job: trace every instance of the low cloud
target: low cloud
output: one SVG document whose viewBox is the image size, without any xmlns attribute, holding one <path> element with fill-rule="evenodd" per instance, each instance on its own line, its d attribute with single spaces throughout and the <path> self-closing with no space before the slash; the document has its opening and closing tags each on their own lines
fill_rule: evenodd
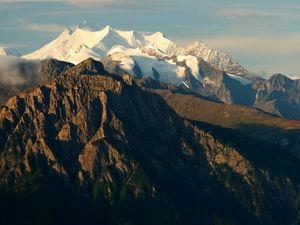
<svg viewBox="0 0 300 225">
<path fill-rule="evenodd" d="M 259 6 L 255 6 L 233 7 L 229 8 L 225 8 L 221 10 L 216 12 L 215 15 L 227 19 L 236 19 L 257 20 L 264 20 L 280 18 L 285 18 L 289 19 L 294 18 L 298 18 L 300 17 L 299 13 L 295 13 L 295 11 L 291 10 L 294 8 L 283 8 L 279 6 L 274 8 L 275 7 L 267 7 L 269 8 Z"/>
<path fill-rule="evenodd" d="M 127 3 L 138 2 L 135 0 L 65 0 L 64 2 L 70 3 L 73 4 L 108 4 L 123 3 Z"/>
<path fill-rule="evenodd" d="M 52 2 L 50 1 L 55 2 L 65 2 L 62 0 L 0 0 L 0 3 L 5 3 L 9 4 L 9 3 L 11 4 L 23 2 L 23 3 L 32 2 Z"/>
<path fill-rule="evenodd" d="M 20 19 L 16 21 L 22 26 L 22 28 L 25 30 L 38 32 L 49 33 L 56 32 L 60 32 L 64 30 L 66 28 L 63 26 L 58 24 L 40 23 L 33 22 L 29 20 L 25 19 Z"/>
<path fill-rule="evenodd" d="M 204 39 L 204 40 L 208 45 L 210 47 L 227 53 L 248 69 L 252 71 L 261 73 L 261 70 L 265 70 L 268 76 L 279 72 L 294 78 L 300 78 L 299 74 L 300 70 L 299 62 L 300 52 L 300 33 L 288 34 L 274 35 L 276 34 L 256 35 L 256 34 L 245 36 L 247 35 L 227 35 L 211 36 Z"/>
<path fill-rule="evenodd" d="M 21 85 L 25 83 L 25 81 L 20 75 L 18 72 L 19 71 L 9 71 L 8 67 L 11 67 L 10 63 L 12 62 L 6 60 L 2 60 L 3 57 L 0 57 L 0 83 L 6 85 L 12 86 L 13 85 Z M 9 73 L 10 72 L 12 73 Z"/>
<path fill-rule="evenodd" d="M 272 19 L 277 18 L 281 15 L 275 12 L 266 11 L 262 11 L 247 9 L 236 9 L 232 8 L 234 9 L 227 9 L 220 11 L 216 13 L 217 16 L 222 17 L 229 19 L 247 18 L 260 19 Z"/>
<path fill-rule="evenodd" d="M 8 4 L 19 3 L 24 2 L 22 3 L 31 2 L 41 3 L 44 2 L 58 2 L 74 4 L 109 4 L 124 3 L 128 3 L 141 2 L 137 0 L 50 0 L 52 1 L 48 0 L 0 0 L 0 3 L 4 3 Z"/>
<path fill-rule="evenodd" d="M 9 24 L 3 25 L 5 26 L 0 25 L 0 30 L 7 31 L 13 31 L 17 30 L 18 31 L 23 30 L 36 32 L 47 33 L 57 33 L 63 31 L 65 28 L 66 27 L 60 24 L 50 23 L 42 23 L 34 22 L 29 19 L 14 19 L 10 21 Z M 45 13 L 44 13 L 39 14 L 44 17 Z"/>
<path fill-rule="evenodd" d="M 261 36 L 257 35 L 249 36 L 223 36 L 211 37 L 207 38 L 208 44 L 213 47 L 219 49 L 227 50 L 230 52 L 242 53 L 251 54 L 274 54 L 283 55 L 300 54 L 300 34 L 296 34 L 292 35 L 288 34 L 289 35 L 267 35 Z"/>
<path fill-rule="evenodd" d="M 300 75 L 292 75 L 294 76 L 290 76 L 290 78 L 296 80 L 300 79 Z"/>
<path fill-rule="evenodd" d="M 9 56 L 0 56 L 0 83 L 6 85 L 13 86 L 24 85 L 29 78 L 30 80 L 30 74 L 32 74 L 35 68 L 35 63 L 21 59 L 17 57 Z"/>
<path fill-rule="evenodd" d="M 62 0 L 62 2 L 64 2 L 72 4 L 78 4 L 82 5 L 91 4 L 96 4 L 109 5 L 120 4 L 124 5 L 129 4 L 149 3 L 149 1 L 141 0 Z M 169 0 L 160 1 L 162 0 L 152 0 L 151 3 L 161 3 L 167 1 Z"/>
<path fill-rule="evenodd" d="M 40 32 L 50 33 L 53 32 L 61 32 L 65 27 L 60 25 L 54 24 L 43 24 L 35 23 L 31 23 L 29 24 L 28 24 L 24 27 L 26 30 Z"/>
<path fill-rule="evenodd" d="M 0 56 L 0 101 L 6 100 L 6 99 L 37 84 L 37 80 L 36 73 L 38 66 L 38 61 L 28 61 L 17 57 L 9 56 Z"/>
<path fill-rule="evenodd" d="M 98 8 L 100 7 L 103 9 L 112 9 L 120 11 L 149 11 L 153 12 L 153 10 L 157 10 L 161 11 L 162 10 L 164 11 L 173 9 L 175 4 L 177 3 L 171 0 L 154 0 L 150 1 L 142 0 L 66 0 L 61 2 L 71 5 L 79 6 L 78 8 L 80 7 L 81 11 L 83 8 L 87 8 L 90 10 L 94 8 Z"/>
<path fill-rule="evenodd" d="M 171 0 L 154 0 L 150 1 L 142 0 L 0 0 L 0 4 L 2 3 L 6 4 L 25 3 L 37 3 L 54 2 L 73 5 L 80 5 L 78 6 L 83 7 L 100 6 L 98 5 L 105 7 L 129 7 L 133 9 L 138 8 L 148 8 L 150 5 L 160 7 L 165 7 L 173 5 L 174 2 Z"/>
</svg>

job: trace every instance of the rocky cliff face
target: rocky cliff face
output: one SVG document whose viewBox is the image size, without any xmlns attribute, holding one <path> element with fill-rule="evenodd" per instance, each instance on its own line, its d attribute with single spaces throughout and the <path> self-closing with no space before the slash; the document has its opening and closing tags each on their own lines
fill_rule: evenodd
<svg viewBox="0 0 300 225">
<path fill-rule="evenodd" d="M 300 84 L 299 80 L 293 80 L 281 74 L 275 74 L 269 79 L 265 81 L 260 82 L 256 82 L 253 86 L 256 96 L 254 106 L 283 117 L 285 117 L 300 120 Z"/>
<path fill-rule="evenodd" d="M 275 75 L 267 80 L 257 77 L 238 76 L 226 73 L 208 63 L 200 58 L 198 58 L 197 68 L 198 78 L 195 77 L 194 71 L 188 66 L 191 62 L 187 60 L 179 61 L 177 57 L 171 57 L 166 56 L 159 58 L 159 62 L 173 62 L 174 66 L 182 69 L 178 85 L 184 86 L 196 93 L 214 100 L 221 101 L 227 104 L 239 104 L 261 109 L 261 110 L 284 118 L 300 120 L 299 98 L 300 94 L 300 84 L 299 80 L 292 80 L 285 76 L 280 74 Z M 9 98 L 21 92 L 29 89 L 39 84 L 43 84 L 56 77 L 68 68 L 73 68 L 73 64 L 52 59 L 48 59 L 38 62 L 25 61 L 15 64 L 10 70 L 9 74 L 5 75 L 0 70 L 0 74 L 3 78 L 8 75 L 12 77 L 21 74 L 11 81 L 8 79 L 0 79 L 0 104 L 4 102 Z M 168 68 L 163 72 L 156 70 L 155 67 L 151 67 L 148 72 L 142 70 L 139 63 L 134 60 L 133 73 L 136 78 L 142 78 L 151 77 L 160 81 L 166 79 L 167 84 L 169 73 L 172 68 Z M 120 66 L 120 61 L 116 61 L 109 57 L 104 57 L 103 62 L 105 69 L 112 73 L 120 75 L 126 73 Z"/>
<path fill-rule="evenodd" d="M 197 94 L 184 87 L 177 87 L 173 85 L 169 85 L 150 78 L 137 79 L 140 86 L 145 89 L 158 94 L 162 96 L 171 107 L 182 117 L 190 119 L 233 129 L 243 133 L 247 136 L 266 141 L 282 146 L 288 151 L 293 153 L 296 157 L 300 157 L 300 122 L 296 120 L 291 120 L 279 117 L 265 112 L 261 110 L 241 105 L 231 104 L 225 104 L 219 101 L 215 101 Z"/>
<path fill-rule="evenodd" d="M 188 55 L 192 55 L 197 57 L 201 59 L 220 70 L 235 74 L 246 74 L 249 72 L 244 68 L 239 64 L 239 63 L 234 60 L 227 54 L 223 52 L 217 51 L 219 50 L 209 48 L 207 44 L 201 41 L 198 41 L 188 45 L 181 49 L 181 52 Z"/>
<path fill-rule="evenodd" d="M 179 61 L 174 57 L 166 57 L 161 60 L 173 61 L 178 66 L 184 68 L 182 77 L 184 77 L 184 83 L 180 86 L 185 86 L 195 93 L 205 96 L 211 99 L 221 101 L 227 104 L 239 104 L 261 109 L 261 110 L 284 118 L 300 120 L 300 114 L 299 101 L 300 91 L 299 80 L 293 80 L 281 74 L 274 75 L 267 80 L 257 77 L 249 75 L 237 76 L 223 71 L 213 66 L 200 58 L 199 57 L 197 66 L 199 75 L 196 79 L 192 72 L 191 68 L 187 66 L 187 61 Z M 105 59 L 104 64 L 110 71 L 121 74 L 125 72 L 119 67 L 119 62 Z M 141 78 L 151 77 L 155 80 L 155 76 L 151 76 L 152 72 L 147 74 L 142 74 L 142 76 L 135 75 L 136 77 Z M 163 74 L 159 74 L 159 78 L 163 76 Z M 162 79 L 156 79 L 160 81 Z M 166 81 L 164 82 L 171 83 Z"/>
<path fill-rule="evenodd" d="M 74 67 L 65 70 L 61 75 L 49 82 L 12 98 L 6 102 L 0 112 L 0 177 L 1 219 L 6 223 L 21 223 L 24 219 L 32 224 L 98 224 L 199 224 L 199 222 L 206 224 L 298 224 L 298 198 L 300 179 L 298 161 L 280 148 L 270 144 L 249 139 L 238 133 L 209 125 L 186 120 L 177 115 L 160 96 L 141 89 L 129 75 L 118 76 L 110 74 L 104 70 L 102 64 L 90 59 Z"/>
</svg>

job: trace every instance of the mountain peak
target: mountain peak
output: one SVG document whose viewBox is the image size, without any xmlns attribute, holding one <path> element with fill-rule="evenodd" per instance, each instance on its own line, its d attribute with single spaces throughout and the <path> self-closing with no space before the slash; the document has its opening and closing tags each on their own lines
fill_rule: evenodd
<svg viewBox="0 0 300 225">
<path fill-rule="evenodd" d="M 71 35 L 74 31 L 75 30 L 70 27 L 66 27 L 61 33 L 60 35 Z"/>
<path fill-rule="evenodd" d="M 108 25 L 101 29 L 90 29 L 92 26 L 86 21 L 85 21 L 73 31 L 71 29 L 67 29 L 57 38 L 37 51 L 24 56 L 27 59 L 36 59 L 55 58 L 62 61 L 67 61 L 76 64 L 90 57 L 99 60 L 107 56 L 115 46 L 122 46 L 125 48 L 119 48 L 120 52 L 119 57 L 126 51 L 126 55 L 131 54 L 137 57 L 139 56 L 141 60 L 151 61 L 152 64 L 154 63 L 153 57 L 171 57 L 175 55 L 189 55 L 200 58 L 218 68 L 227 72 L 234 74 L 243 74 L 246 70 L 226 54 L 209 48 L 204 42 L 198 41 L 188 46 L 182 47 L 178 46 L 176 43 L 169 39 L 161 32 L 156 32 L 148 34 L 136 32 L 135 30 L 121 30 L 115 29 Z M 132 58 L 124 62 L 129 68 L 134 59 Z M 156 66 L 152 65 L 147 73 L 153 74 L 151 68 Z M 145 48 L 152 48 L 154 51 L 144 51 Z"/>
<path fill-rule="evenodd" d="M 100 27 L 97 25 L 93 24 L 86 20 L 83 21 L 83 22 L 77 25 L 77 28 L 84 30 L 91 31 L 99 30 Z"/>
<path fill-rule="evenodd" d="M 104 68 L 103 64 L 99 61 L 97 61 L 90 57 L 90 58 L 87 59 L 78 64 L 74 67 L 71 68 L 72 72 L 74 72 L 74 74 L 81 74 L 94 75 L 96 74 L 107 75 L 108 73 Z"/>
<path fill-rule="evenodd" d="M 270 77 L 270 81 L 272 79 L 280 79 L 278 78 L 283 79 L 287 79 L 285 78 L 290 79 L 288 77 L 280 73 L 276 73 L 278 74 L 274 74 Z"/>
<path fill-rule="evenodd" d="M 274 86 L 279 87 L 277 86 L 282 86 L 289 85 L 294 81 L 292 80 L 286 76 L 280 73 L 277 74 L 275 74 L 270 77 L 269 80 L 273 85 Z"/>
<path fill-rule="evenodd" d="M 198 45 L 203 46 L 203 45 L 207 46 L 207 42 L 206 44 L 205 42 L 201 40 L 198 40 L 194 42 L 190 45 L 193 45 L 200 46 Z"/>
<path fill-rule="evenodd" d="M 0 56 L 6 56 L 6 53 L 5 48 L 1 47 L 0 48 Z"/>
<path fill-rule="evenodd" d="M 20 55 L 17 50 L 11 48 L 5 47 L 1 47 L 0 45 L 0 56 L 18 56 Z"/>
<path fill-rule="evenodd" d="M 30 224 L 39 224 L 43 221 L 49 221 L 53 224 L 194 224 L 201 221 L 206 224 L 243 224 L 247 225 L 270 224 L 298 224 L 298 194 L 300 190 L 299 161 L 287 154 L 287 150 L 271 144 L 250 139 L 237 132 L 201 122 L 191 122 L 178 115 L 160 95 L 138 86 L 130 75 L 121 76 L 113 75 L 102 76 L 104 66 L 99 62 L 89 58 L 50 82 L 15 96 L 5 103 L 0 114 L 0 183 L 1 215 L 11 212 L 4 220 L 4 224 L 20 224 L 24 217 Z M 183 107 L 191 114 L 200 112 L 192 111 L 190 104 Z M 44 63 L 48 66 L 59 63 L 51 60 Z M 190 103 L 205 110 L 207 105 Z M 40 214 L 38 218 L 31 216 L 33 212 Z M 239 108 L 235 108 L 232 114 L 237 114 Z M 183 96 L 185 104 L 190 99 Z M 173 93 L 171 90 L 168 95 L 172 97 Z M 260 160 L 267 156 L 269 160 Z M 101 75 L 88 76 L 94 73 Z M 29 205 L 27 199 L 32 200 Z"/>
<path fill-rule="evenodd" d="M 112 27 L 110 25 L 106 25 L 104 29 L 105 30 L 112 30 Z"/>
<path fill-rule="evenodd" d="M 164 37 L 165 39 L 165 35 L 161 32 L 155 32 L 153 35 L 153 36 Z"/>
</svg>

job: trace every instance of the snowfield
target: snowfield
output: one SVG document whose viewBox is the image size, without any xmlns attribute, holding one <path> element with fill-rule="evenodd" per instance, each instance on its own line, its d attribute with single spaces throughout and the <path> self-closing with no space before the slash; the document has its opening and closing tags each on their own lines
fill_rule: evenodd
<svg viewBox="0 0 300 225">
<path fill-rule="evenodd" d="M 56 39 L 37 50 L 21 57 L 30 60 L 52 58 L 77 64 L 90 57 L 99 60 L 104 57 L 117 61 L 122 69 L 135 76 L 141 77 L 146 76 L 165 82 L 177 85 L 187 85 L 185 77 L 189 74 L 202 83 L 204 79 L 199 72 L 199 59 L 204 60 L 214 66 L 228 73 L 230 77 L 244 84 L 251 82 L 235 75 L 246 70 L 226 54 L 209 48 L 204 42 L 198 41 L 186 46 L 180 46 L 166 38 L 164 34 L 160 32 L 156 32 L 152 34 L 146 34 L 134 31 L 125 31 L 114 29 L 108 25 L 100 30 L 92 30 L 81 27 L 72 30 L 68 28 L 63 31 Z"/>
</svg>

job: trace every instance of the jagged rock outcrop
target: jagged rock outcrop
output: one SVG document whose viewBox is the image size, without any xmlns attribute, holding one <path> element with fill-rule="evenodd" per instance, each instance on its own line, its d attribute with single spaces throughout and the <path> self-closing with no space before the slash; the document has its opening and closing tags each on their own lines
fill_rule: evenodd
<svg viewBox="0 0 300 225">
<path fill-rule="evenodd" d="M 160 81 L 164 81 L 167 83 L 174 83 L 179 86 L 185 86 L 195 93 L 200 94 L 214 100 L 221 101 L 227 104 L 239 104 L 261 109 L 266 112 L 274 114 L 281 117 L 300 120 L 299 95 L 300 80 L 293 80 L 283 75 L 279 74 L 273 76 L 267 80 L 257 77 L 248 75 L 242 75 L 238 76 L 224 72 L 205 61 L 200 58 L 188 58 L 184 59 L 184 57 L 155 55 L 158 60 L 159 65 L 154 64 L 146 70 L 141 67 L 145 63 L 139 59 L 130 58 L 126 62 L 132 60 L 132 75 L 138 78 L 152 77 Z M 20 82 L 7 82 L 7 79 L 0 79 L 0 103 L 21 92 L 29 89 L 39 84 L 42 84 L 56 77 L 61 73 L 68 68 L 72 68 L 73 64 L 52 59 L 48 59 L 40 62 L 21 61 L 15 65 L 9 72 L 9 76 L 13 78 L 17 72 L 17 77 Z M 122 67 L 123 61 L 114 60 L 111 56 L 103 57 L 103 64 L 106 70 L 110 73 L 121 75 L 127 73 Z M 174 82 L 170 80 L 174 72 L 174 68 L 176 68 L 177 77 Z M 164 64 L 171 62 L 173 66 L 169 67 Z M 147 54 L 158 54 L 149 50 Z M 197 65 L 192 61 L 197 59 Z M 90 72 L 93 73 L 94 69 L 90 68 Z M 85 71 L 77 71 L 78 74 Z M 0 70 L 0 75 L 3 76 Z M 120 60 L 125 59 L 121 57 Z M 161 68 L 159 71 L 157 67 Z"/>
<path fill-rule="evenodd" d="M 177 115 L 160 96 L 141 89 L 130 75 L 117 76 L 104 72 L 102 64 L 89 59 L 74 67 L 66 70 L 59 76 L 47 83 L 12 98 L 6 102 L 0 112 L 0 197 L 5 207 L 0 206 L 3 220 L 5 224 L 21 222 L 24 218 L 32 223 L 65 224 L 128 224 L 214 224 L 293 224 L 298 223 L 299 214 L 297 206 L 300 180 L 298 160 L 274 145 L 247 138 L 237 132 L 186 120 Z M 39 217 L 30 217 L 32 210 L 41 213 Z M 13 209 L 19 213 L 12 218 Z"/>
<path fill-rule="evenodd" d="M 281 74 L 275 74 L 267 80 L 260 82 L 256 82 L 252 87 L 255 91 L 256 94 L 255 99 L 254 106 L 268 112 L 284 117 L 299 120 L 300 118 L 300 84 L 299 80 L 293 80 Z"/>
<path fill-rule="evenodd" d="M 199 63 L 197 66 L 199 75 L 196 79 L 187 65 L 188 64 L 186 60 L 178 61 L 176 57 L 163 57 L 160 61 L 171 61 L 179 67 L 183 68 L 182 77 L 184 77 L 184 82 L 180 86 L 185 86 L 196 93 L 214 100 L 221 101 L 227 104 L 239 104 L 261 109 L 269 113 L 286 118 L 300 120 L 299 99 L 299 84 L 298 80 L 292 80 L 283 75 L 275 75 L 267 80 L 253 76 L 238 76 L 231 74 L 229 74 L 214 67 L 200 58 L 197 59 Z M 104 66 L 112 73 L 122 74 L 126 72 L 120 68 L 120 62 L 105 57 Z M 138 72 L 133 74 L 135 77 L 140 78 L 152 77 L 153 79 L 157 79 L 157 77 L 164 77 L 169 72 L 163 73 L 159 73 L 154 67 L 149 73 L 142 73 L 141 70 L 137 70 Z M 164 82 L 168 83 L 168 79 Z"/>
<path fill-rule="evenodd" d="M 240 74 L 244 75 L 248 73 L 248 71 L 244 68 L 237 62 L 234 60 L 227 54 L 223 52 L 217 51 L 219 50 L 209 48 L 207 44 L 201 41 L 197 41 L 195 42 L 190 44 L 181 49 L 179 52 L 189 55 L 192 55 L 198 57 L 213 66 L 218 68 L 220 70 L 235 74 Z"/>
<path fill-rule="evenodd" d="M 54 59 L 46 59 L 39 62 L 37 67 L 37 71 L 35 75 L 39 82 L 39 84 L 43 84 L 50 81 L 50 80 L 54 79 L 59 76 L 62 72 L 69 68 L 73 67 L 74 65 L 70 63 L 61 61 Z"/>
</svg>

